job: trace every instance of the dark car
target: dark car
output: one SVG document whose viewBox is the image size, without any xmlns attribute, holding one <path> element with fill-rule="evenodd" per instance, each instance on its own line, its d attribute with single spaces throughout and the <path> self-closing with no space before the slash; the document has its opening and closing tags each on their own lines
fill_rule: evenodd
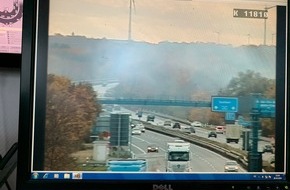
<svg viewBox="0 0 290 190">
<path fill-rule="evenodd" d="M 208 134 L 208 138 L 213 137 L 217 138 L 217 133 L 214 131 L 210 131 Z"/>
<path fill-rule="evenodd" d="M 155 116 L 153 115 L 148 115 L 147 118 L 147 122 L 150 121 L 154 122 Z"/>
<path fill-rule="evenodd" d="M 196 132 L 194 127 L 192 126 L 191 125 L 190 130 L 191 133 L 195 133 Z"/>
<path fill-rule="evenodd" d="M 166 122 L 165 120 L 163 126 L 166 127 L 171 127 L 172 126 L 172 122 L 170 120 L 166 120 Z"/>
<path fill-rule="evenodd" d="M 181 129 L 181 127 L 180 123 L 176 122 L 176 124 L 175 122 L 172 128 Z"/>
<path fill-rule="evenodd" d="M 153 152 L 158 152 L 158 146 L 156 145 L 150 145 L 147 147 L 147 151 L 148 153 Z"/>
<path fill-rule="evenodd" d="M 268 144 L 266 144 L 263 149 L 263 153 L 264 153 L 268 152 L 273 154 L 274 152 L 272 145 Z"/>
</svg>

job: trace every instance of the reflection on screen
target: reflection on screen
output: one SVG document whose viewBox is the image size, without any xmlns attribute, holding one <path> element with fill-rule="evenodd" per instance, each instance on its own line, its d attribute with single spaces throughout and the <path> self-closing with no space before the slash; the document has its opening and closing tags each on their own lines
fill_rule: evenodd
<svg viewBox="0 0 290 190">
<path fill-rule="evenodd" d="M 284 180 L 285 164 L 275 162 L 276 143 L 275 128 L 277 114 L 275 110 L 276 104 L 276 43 L 277 5 L 286 5 L 286 1 L 279 4 L 266 1 L 231 1 L 219 3 L 211 1 L 139 0 L 61 1 L 51 0 L 50 7 L 48 62 L 45 124 L 44 153 L 43 168 L 32 167 L 32 178 L 65 179 L 121 179 L 149 179 L 262 180 Z M 34 164 L 38 158 L 34 154 Z"/>
</svg>

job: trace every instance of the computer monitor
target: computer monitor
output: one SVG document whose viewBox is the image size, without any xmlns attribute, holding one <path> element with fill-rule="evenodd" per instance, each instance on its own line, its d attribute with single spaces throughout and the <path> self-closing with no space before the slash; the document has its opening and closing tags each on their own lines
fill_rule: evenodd
<svg viewBox="0 0 290 190">
<path fill-rule="evenodd" d="M 24 2 L 24 18 L 20 99 L 19 140 L 19 153 L 17 177 L 17 189 L 133 189 L 140 188 L 154 190 L 217 189 L 289 189 L 289 120 L 287 48 L 288 36 L 287 1 L 251 0 L 206 1 L 172 0 L 100 0 L 96 1 L 80 0 L 32 0 Z"/>
</svg>

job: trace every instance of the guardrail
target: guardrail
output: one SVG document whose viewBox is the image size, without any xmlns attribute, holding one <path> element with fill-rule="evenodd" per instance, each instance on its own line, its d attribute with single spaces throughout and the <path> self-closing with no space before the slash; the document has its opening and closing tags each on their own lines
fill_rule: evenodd
<svg viewBox="0 0 290 190">
<path fill-rule="evenodd" d="M 167 129 L 161 126 L 157 126 L 150 124 L 146 124 L 145 129 L 164 134 L 170 136 L 179 138 L 191 143 L 199 146 L 213 151 L 219 154 L 232 160 L 236 160 L 243 168 L 247 170 L 248 163 L 247 160 L 247 155 L 245 151 L 242 151 L 238 149 L 236 149 L 228 145 L 210 140 L 193 134 L 187 134 L 182 132 L 178 130 L 171 129 Z"/>
</svg>

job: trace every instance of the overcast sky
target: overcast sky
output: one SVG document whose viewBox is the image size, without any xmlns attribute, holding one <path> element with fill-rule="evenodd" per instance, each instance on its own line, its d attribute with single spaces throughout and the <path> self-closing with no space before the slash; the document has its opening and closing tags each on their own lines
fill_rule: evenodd
<svg viewBox="0 0 290 190">
<path fill-rule="evenodd" d="M 255 1 L 247 0 L 205 0 L 199 1 L 191 0 L 135 0 L 132 9 L 131 39 L 137 41 L 144 41 L 152 43 L 158 43 L 162 41 L 179 42 L 211 42 L 224 44 L 243 45 L 252 44 L 259 45 L 264 43 L 264 19 L 250 18 L 233 18 L 233 9 L 248 9 L 263 10 L 268 6 L 268 18 L 266 21 L 266 41 L 267 45 L 271 45 L 275 44 L 276 30 L 276 9 L 272 6 L 281 5 L 286 5 L 286 0 L 278 0 L 274 1 L 266 0 Z M 119 39 L 124 40 L 128 39 L 129 27 L 129 14 L 130 0 L 51 0 L 50 11 L 50 34 L 54 34 L 59 33 L 65 35 L 80 35 L 92 38 L 96 38 Z"/>
</svg>

